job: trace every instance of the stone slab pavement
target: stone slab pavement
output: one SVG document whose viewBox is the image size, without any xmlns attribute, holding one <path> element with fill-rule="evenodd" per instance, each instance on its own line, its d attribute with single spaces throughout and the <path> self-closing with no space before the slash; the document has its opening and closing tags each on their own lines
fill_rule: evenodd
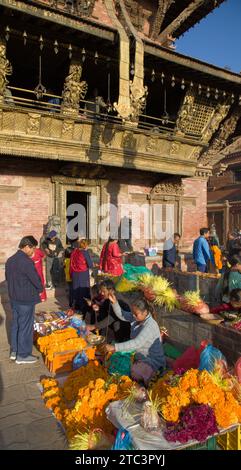
<svg viewBox="0 0 241 470">
<path fill-rule="evenodd" d="M 8 341 L 11 318 L 11 310 L 5 295 L 0 305 L 0 450 L 62 450 L 67 449 L 67 443 L 64 435 L 56 420 L 49 410 L 45 407 L 39 390 L 37 384 L 41 376 L 50 374 L 43 362 L 41 355 L 34 347 L 33 354 L 40 357 L 39 361 L 32 365 L 18 365 L 9 360 L 9 345 Z M 56 293 L 52 291 L 48 292 L 48 300 L 45 302 L 36 306 L 36 311 L 56 311 L 67 307 L 67 298 L 64 289 L 59 289 Z"/>
</svg>

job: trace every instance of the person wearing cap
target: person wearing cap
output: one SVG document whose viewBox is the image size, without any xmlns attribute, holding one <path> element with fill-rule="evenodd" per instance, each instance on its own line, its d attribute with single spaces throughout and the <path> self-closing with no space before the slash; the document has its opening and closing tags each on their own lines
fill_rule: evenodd
<svg viewBox="0 0 241 470">
<path fill-rule="evenodd" d="M 61 240 L 57 237 L 57 233 L 54 229 L 48 233 L 46 238 L 42 241 L 41 247 L 46 255 L 46 289 L 50 289 L 59 283 L 59 275 L 60 269 L 59 262 L 59 258 L 62 254 L 64 250 Z"/>
<path fill-rule="evenodd" d="M 39 359 L 32 355 L 33 339 L 33 329 L 35 305 L 40 302 L 40 294 L 43 289 L 41 280 L 35 268 L 33 260 L 31 258 L 34 253 L 35 247 L 32 241 L 33 237 L 23 237 L 19 244 L 19 250 L 7 260 L 5 268 L 5 275 L 8 286 L 8 292 L 12 310 L 11 335 L 11 341 L 10 360 L 16 360 L 17 364 L 34 363 Z"/>
</svg>

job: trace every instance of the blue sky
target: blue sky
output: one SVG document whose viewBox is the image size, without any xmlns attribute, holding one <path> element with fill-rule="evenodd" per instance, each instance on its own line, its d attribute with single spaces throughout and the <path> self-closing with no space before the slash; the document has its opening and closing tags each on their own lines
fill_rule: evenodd
<svg viewBox="0 0 241 470">
<path fill-rule="evenodd" d="M 241 72 L 241 0 L 226 0 L 220 7 L 216 9 L 200 22 L 183 35 L 180 39 L 176 41 L 176 52 L 191 56 L 224 68 L 227 65 L 231 70 L 238 73 Z"/>
</svg>

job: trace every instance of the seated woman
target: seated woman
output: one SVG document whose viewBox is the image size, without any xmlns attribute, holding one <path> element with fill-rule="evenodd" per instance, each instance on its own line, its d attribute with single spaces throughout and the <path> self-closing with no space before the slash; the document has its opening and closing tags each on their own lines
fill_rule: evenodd
<svg viewBox="0 0 241 470">
<path fill-rule="evenodd" d="M 231 268 L 226 270 L 226 271 L 216 286 L 215 295 L 217 301 L 222 302 L 229 303 L 229 295 L 232 290 L 237 289 L 241 289 L 241 256 L 235 255 L 230 260 Z"/>
<path fill-rule="evenodd" d="M 122 352 L 135 351 L 135 360 L 131 370 L 131 375 L 134 380 L 139 381 L 147 385 L 155 373 L 166 366 L 166 362 L 159 327 L 157 323 L 153 318 L 146 300 L 139 294 L 136 300 L 132 301 L 130 313 L 122 309 L 114 293 L 110 293 L 109 296 L 113 311 L 118 318 L 131 324 L 131 339 L 128 341 L 117 343 L 113 345 L 107 344 L 105 349 L 109 352 Z"/>
<path fill-rule="evenodd" d="M 230 292 L 229 297 L 229 301 L 228 303 L 224 303 L 218 306 L 214 307 L 210 309 L 210 313 L 217 314 L 221 313 L 219 312 L 230 311 L 234 311 L 241 310 L 241 289 L 234 289 Z"/>
<path fill-rule="evenodd" d="M 130 325 L 125 321 L 117 316 L 114 311 L 111 303 L 109 299 L 111 294 L 115 296 L 115 288 L 114 284 L 111 280 L 107 280 L 100 283 L 98 291 L 99 295 L 102 300 L 97 302 L 93 300 L 92 308 L 96 313 L 96 320 L 94 325 L 87 325 L 89 331 L 96 329 L 100 330 L 100 334 L 106 337 L 107 342 L 116 341 L 116 342 L 125 341 L 130 338 Z M 128 311 L 128 305 L 121 301 L 120 300 L 121 305 Z"/>
</svg>

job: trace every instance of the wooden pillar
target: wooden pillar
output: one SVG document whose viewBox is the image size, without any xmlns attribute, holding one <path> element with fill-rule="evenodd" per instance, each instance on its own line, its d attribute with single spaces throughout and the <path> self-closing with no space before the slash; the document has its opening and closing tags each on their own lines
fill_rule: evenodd
<svg viewBox="0 0 241 470">
<path fill-rule="evenodd" d="M 227 234 L 230 229 L 230 205 L 228 200 L 225 200 L 225 214 L 224 212 L 225 218 L 225 229 L 224 240 L 226 244 L 227 238 Z"/>
</svg>

